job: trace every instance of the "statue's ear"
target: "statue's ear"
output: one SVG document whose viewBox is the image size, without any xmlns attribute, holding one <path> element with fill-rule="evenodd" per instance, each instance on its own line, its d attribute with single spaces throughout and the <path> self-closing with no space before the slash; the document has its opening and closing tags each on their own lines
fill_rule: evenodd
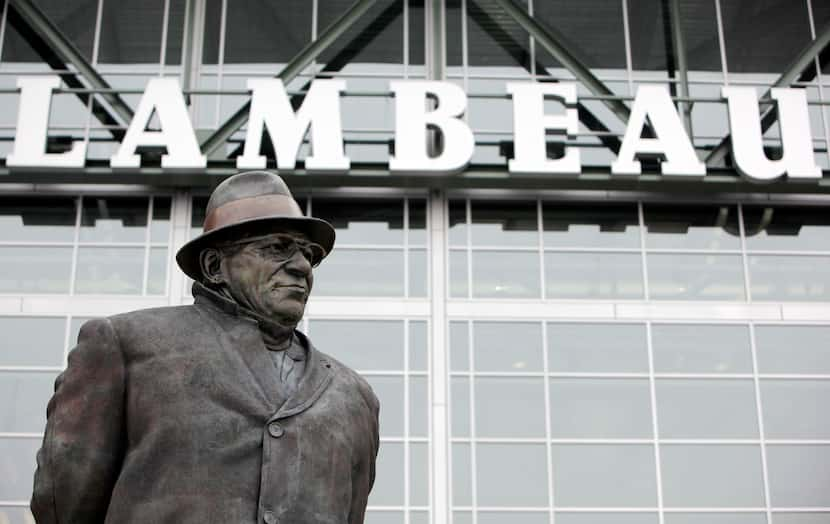
<svg viewBox="0 0 830 524">
<path fill-rule="evenodd" d="M 216 284 L 220 284 L 224 282 L 224 280 L 221 269 L 222 255 L 217 249 L 211 248 L 206 248 L 200 254 L 200 265 L 203 277 L 206 283 Z"/>
</svg>

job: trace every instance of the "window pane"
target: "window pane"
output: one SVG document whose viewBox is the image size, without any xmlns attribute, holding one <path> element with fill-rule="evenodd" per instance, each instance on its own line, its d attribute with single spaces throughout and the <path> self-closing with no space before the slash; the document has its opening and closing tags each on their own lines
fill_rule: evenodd
<svg viewBox="0 0 830 524">
<path fill-rule="evenodd" d="M 762 513 L 670 513 L 665 515 L 665 524 L 767 524 L 766 514 Z M 778 519 L 774 520 L 778 524 Z"/>
<path fill-rule="evenodd" d="M 741 301 L 745 299 L 742 261 L 739 255 L 670 254 L 669 254 L 648 254 L 649 291 L 651 298 L 673 300 L 726 300 Z"/>
<path fill-rule="evenodd" d="M 313 293 L 320 296 L 402 296 L 404 287 L 403 250 L 367 250 L 335 248 L 321 265 L 314 269 L 315 283 Z"/>
<path fill-rule="evenodd" d="M 380 420 L 380 429 L 381 437 L 400 437 L 404 435 L 404 390 L 402 377 L 374 376 L 367 376 L 366 379 L 379 399 L 381 407 Z"/>
<path fill-rule="evenodd" d="M 0 471 L 4 471 L 0 478 L 0 500 L 7 501 L 29 501 L 32 495 L 33 477 L 36 462 L 35 457 L 37 451 L 40 447 L 42 439 L 38 438 L 5 438 L 0 438 Z"/>
<path fill-rule="evenodd" d="M 761 507 L 764 503 L 760 446 L 751 445 L 661 445 L 661 452 L 664 504 L 668 506 L 689 507 Z"/>
<path fill-rule="evenodd" d="M 758 365 L 759 372 L 768 373 L 830 374 L 830 348 L 827 343 L 830 338 L 830 326 L 812 326 L 762 325 L 755 328 Z M 792 343 L 798 341 L 797 345 Z"/>
<path fill-rule="evenodd" d="M 471 209 L 472 217 L 472 242 L 474 246 L 538 246 L 539 242 L 538 231 L 537 206 L 535 202 L 499 202 L 473 201 Z"/>
<path fill-rule="evenodd" d="M 548 505 L 547 488 L 547 471 L 544 445 L 532 444 L 502 444 L 480 443 L 476 446 L 477 462 L 477 471 L 478 505 L 483 506 L 504 506 L 509 507 L 544 506 Z"/>
<path fill-rule="evenodd" d="M 510 372 L 542 371 L 542 339 L 541 324 L 537 323 L 517 322 L 473 322 L 475 371 L 495 371 Z"/>
<path fill-rule="evenodd" d="M 468 444 L 452 444 L 452 504 L 455 506 L 470 506 L 472 497 L 471 492 L 472 485 L 471 478 L 472 465 L 471 467 L 471 446 Z"/>
<path fill-rule="evenodd" d="M 830 251 L 830 210 L 823 207 L 765 207 L 744 205 L 743 209 L 744 215 L 744 226 L 746 234 L 746 245 L 748 250 Z"/>
<path fill-rule="evenodd" d="M 353 244 L 361 245 L 372 244 L 388 244 L 403 245 L 403 201 L 399 199 L 391 200 L 375 199 L 334 199 L 314 198 L 312 202 L 312 215 L 328 221 L 335 227 L 338 245 Z"/>
<path fill-rule="evenodd" d="M 553 446 L 554 499 L 558 506 L 593 507 L 643 507 L 656 506 L 655 456 L 653 447 L 649 445 L 564 444 Z"/>
<path fill-rule="evenodd" d="M 449 217 L 448 244 L 452 246 L 466 246 L 467 242 L 467 231 L 466 202 L 463 200 L 450 200 L 448 205 L 449 209 Z"/>
<path fill-rule="evenodd" d="M 52 395 L 54 382 L 57 376 L 57 372 L 20 372 L 0 371 L 0 398 L 5 399 L 0 405 L 0 432 L 23 433 L 39 433 L 44 431 L 46 420 L 46 406 Z"/>
<path fill-rule="evenodd" d="M 320 320 L 314 319 L 309 321 L 309 331 L 310 337 L 315 346 L 324 352 L 330 354 L 348 366 L 359 371 L 369 371 L 384 370 L 388 371 L 403 370 L 403 321 L 367 320 Z"/>
<path fill-rule="evenodd" d="M 655 371 L 660 372 L 717 373 L 752 373 L 752 366 L 748 327 L 735 325 L 665 324 L 654 324 L 652 328 L 652 337 Z"/>
<path fill-rule="evenodd" d="M 449 276 L 450 296 L 454 298 L 468 298 L 468 278 L 467 251 L 450 250 L 449 255 Z"/>
<path fill-rule="evenodd" d="M 517 22 L 510 17 L 504 16 L 496 4 L 481 2 L 467 2 L 468 62 L 470 66 L 512 66 L 516 68 L 520 67 L 529 69 L 529 37 Z M 526 1 L 521 1 L 520 5 L 525 5 Z M 460 32 L 459 26 L 456 30 Z"/>
<path fill-rule="evenodd" d="M 614 513 L 610 512 L 596 513 L 588 513 L 584 512 L 574 513 L 570 513 L 556 512 L 556 524 L 658 524 L 658 517 L 656 513 Z"/>
<path fill-rule="evenodd" d="M 423 437 L 428 436 L 428 386 L 426 377 L 417 376 L 413 376 L 409 378 L 410 384 L 410 392 L 409 396 L 410 408 L 410 435 L 414 436 Z"/>
<path fill-rule="evenodd" d="M 104 198 L 84 197 L 81 222 L 80 242 L 145 242 L 148 213 L 148 199 L 144 197 L 110 197 Z"/>
<path fill-rule="evenodd" d="M 34 517 L 33 517 L 29 508 L 21 507 L 0 507 L 0 522 L 11 524 L 34 524 L 35 522 Z"/>
<path fill-rule="evenodd" d="M 633 70 L 648 70 L 667 71 L 669 58 L 666 52 L 667 47 L 666 43 L 667 35 L 671 35 L 671 28 L 666 26 L 670 18 L 667 12 L 668 4 L 655 0 L 641 0 L 628 4 L 629 8 L 628 18 L 630 25 L 630 40 Z"/>
<path fill-rule="evenodd" d="M 428 339 L 429 334 L 426 321 L 409 321 L 409 336 L 410 340 L 409 344 L 409 366 L 411 371 L 426 371 L 427 367 L 429 346 Z"/>
<path fill-rule="evenodd" d="M 810 37 L 809 19 L 805 4 L 791 2 L 787 0 L 758 0 L 747 4 L 739 0 L 721 0 L 721 6 L 727 62 L 730 73 L 753 73 L 766 72 L 776 75 L 771 77 L 772 82 L 780 72 L 785 70 L 795 56 L 808 44 Z"/>
<path fill-rule="evenodd" d="M 545 247 L 575 247 L 640 248 L 640 239 L 638 215 L 636 204 L 618 204 L 610 205 L 602 203 L 572 204 L 561 202 L 547 202 L 543 204 L 544 243 Z"/>
<path fill-rule="evenodd" d="M 357 63 L 364 64 L 373 71 L 388 69 L 380 69 L 380 64 L 403 64 L 403 2 L 378 2 L 362 17 L 320 55 L 319 62 L 325 64 L 339 64 L 341 68 L 346 64 L 353 68 Z M 350 0 L 320 0 L 318 10 L 318 35 L 353 4 Z M 396 67 L 390 72 L 402 75 L 402 67 Z M 371 23 L 372 28 L 367 34 L 367 28 Z"/>
<path fill-rule="evenodd" d="M 648 372 L 648 367 L 646 335 L 645 326 L 641 324 L 554 323 L 549 323 L 547 332 L 550 372 Z"/>
<path fill-rule="evenodd" d="M 830 492 L 827 488 L 830 484 L 830 446 L 822 445 L 768 445 L 766 449 L 769 475 L 771 503 L 777 507 L 830 507 Z"/>
<path fill-rule="evenodd" d="M 540 297 L 540 292 L 539 253 L 532 252 L 475 251 L 473 255 L 473 296 L 484 298 L 509 298 Z"/>
<path fill-rule="evenodd" d="M 547 298 L 554 299 L 558 298 L 613 299 L 643 299 L 642 271 L 641 254 L 593 253 L 565 253 L 545 252 L 545 281 Z"/>
<path fill-rule="evenodd" d="M 365 524 L 404 524 L 404 513 L 401 511 L 390 511 L 368 510 L 365 515 Z"/>
<path fill-rule="evenodd" d="M 168 243 L 170 229 L 171 199 L 168 197 L 153 197 L 153 215 L 151 227 L 151 242 Z"/>
<path fill-rule="evenodd" d="M 429 479 L 428 475 L 429 467 L 428 444 L 424 443 L 414 442 L 410 444 L 410 465 L 411 469 L 410 474 L 410 504 L 414 506 L 429 506 Z"/>
<path fill-rule="evenodd" d="M 6 196 L 0 198 L 0 241 L 48 242 L 73 242 L 76 216 L 76 199 L 72 197 L 43 197 Z"/>
<path fill-rule="evenodd" d="M 117 2 L 104 2 L 101 29 L 101 44 L 98 59 L 101 63 L 135 64 L 140 63 L 159 63 L 164 15 L 164 0 L 121 0 Z"/>
<path fill-rule="evenodd" d="M 808 513 L 804 512 L 794 513 L 786 513 L 776 512 L 774 515 L 774 524 L 826 524 L 830 518 L 830 512 L 820 513 Z"/>
<path fill-rule="evenodd" d="M 227 6 L 227 21 L 224 59 L 226 63 L 286 63 L 311 40 L 312 18 L 312 3 L 302 0 L 283 0 L 277 4 L 263 3 L 256 0 L 236 0 Z"/>
<path fill-rule="evenodd" d="M 403 472 L 404 468 L 404 456 L 403 443 L 381 442 L 376 464 L 376 478 L 385 480 L 375 484 L 369 495 L 368 506 L 403 506 L 404 494 Z"/>
<path fill-rule="evenodd" d="M 814 257 L 749 255 L 748 260 L 750 276 L 752 299 L 756 301 L 830 301 L 830 257 Z"/>
<path fill-rule="evenodd" d="M 69 289 L 69 283 L 72 260 L 72 247 L 1 247 L 0 252 L 0 292 L 17 293 L 67 293 Z"/>
<path fill-rule="evenodd" d="M 469 371 L 469 350 L 468 327 L 468 323 L 464 322 L 455 321 L 449 323 L 450 366 L 452 371 Z"/>
<path fill-rule="evenodd" d="M 408 241 L 410 245 L 424 246 L 428 244 L 426 225 L 426 201 L 422 199 L 410 199 L 408 200 L 409 216 L 409 236 Z"/>
<path fill-rule="evenodd" d="M 162 295 L 166 294 L 167 275 L 167 264 L 168 260 L 166 248 L 151 248 L 148 261 L 149 265 L 148 270 L 147 293 L 153 295 Z"/>
<path fill-rule="evenodd" d="M 142 289 L 144 254 L 144 248 L 111 248 L 81 247 L 78 251 L 77 273 L 75 290 L 79 293 L 101 294 L 140 294 Z"/>
<path fill-rule="evenodd" d="M 750 380 L 662 379 L 657 379 L 656 388 L 660 436 L 668 438 L 759 438 L 756 410 L 754 382 Z"/>
<path fill-rule="evenodd" d="M 553 438 L 649 438 L 653 435 L 649 384 L 647 379 L 590 379 L 586 378 L 566 379 L 555 378 L 550 380 L 551 429 Z"/>
<path fill-rule="evenodd" d="M 452 377 L 450 382 L 451 392 L 451 431 L 453 437 L 470 437 L 470 401 L 469 378 L 463 377 Z"/>
<path fill-rule="evenodd" d="M 98 2 L 67 2 L 63 0 L 39 0 L 36 4 L 53 24 L 59 29 L 63 36 L 70 40 L 86 60 L 91 60 L 92 54 L 97 8 Z M 2 48 L 2 61 L 7 62 L 29 62 L 42 63 L 43 59 L 34 50 L 32 46 L 17 30 L 14 24 L 10 21 L 5 24 L 5 36 Z"/>
<path fill-rule="evenodd" d="M 3 349 L 0 353 L 0 366 L 63 366 L 65 318 L 61 317 L 46 318 L 22 317 L 0 317 L 0 333 L 3 333 Z"/>
<path fill-rule="evenodd" d="M 795 439 L 799 438 L 812 439 L 830 439 L 830 419 L 826 416 L 830 409 L 830 381 L 820 380 L 773 380 L 763 379 L 761 383 L 761 394 L 766 438 Z"/>
<path fill-rule="evenodd" d="M 426 249 L 411 249 L 409 252 L 409 293 L 410 297 L 427 297 L 428 265 Z"/>
<path fill-rule="evenodd" d="M 478 514 L 478 520 L 479 524 L 503 524 L 508 521 L 512 524 L 548 524 L 549 520 L 549 515 L 545 512 L 504 512 L 480 511 Z"/>
<path fill-rule="evenodd" d="M 475 401 L 476 433 L 477 437 L 545 437 L 545 416 L 543 380 L 539 378 L 477 377 L 475 381 Z"/>
<path fill-rule="evenodd" d="M 736 206 L 690 206 L 645 204 L 644 209 L 644 218 L 647 234 L 646 239 L 648 248 L 695 249 L 719 250 L 740 248 L 739 231 Z"/>
</svg>

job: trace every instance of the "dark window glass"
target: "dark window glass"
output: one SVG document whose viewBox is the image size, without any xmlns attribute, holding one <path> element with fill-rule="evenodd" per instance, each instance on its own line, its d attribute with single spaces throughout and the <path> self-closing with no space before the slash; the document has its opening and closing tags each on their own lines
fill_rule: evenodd
<svg viewBox="0 0 830 524">
<path fill-rule="evenodd" d="M 207 0 L 205 4 L 205 23 L 202 61 L 206 64 L 217 64 L 218 62 L 221 33 L 221 22 L 222 0 Z"/>
<path fill-rule="evenodd" d="M 668 7 L 668 3 L 660 0 L 639 0 L 628 3 L 629 13 L 630 40 L 633 70 L 667 70 L 667 57 L 671 55 L 671 37 Z"/>
<path fill-rule="evenodd" d="M 680 0 L 679 5 L 681 28 L 685 44 L 686 57 L 688 69 L 692 71 L 722 71 L 715 4 L 712 0 Z"/>
<path fill-rule="evenodd" d="M 166 46 L 165 64 L 172 65 L 177 65 L 182 63 L 182 51 L 183 35 L 185 19 L 185 0 L 171 0 L 169 5 L 168 22 L 168 28 Z"/>
<path fill-rule="evenodd" d="M 409 63 L 412 65 L 423 65 L 425 61 L 424 6 L 424 0 L 409 0 Z"/>
<path fill-rule="evenodd" d="M 534 2 L 534 17 L 543 23 L 570 51 L 578 56 L 587 67 L 624 69 L 626 65 L 623 17 L 621 2 L 610 2 L 606 0 L 584 0 L 577 2 L 570 0 L 548 0 L 541 2 Z M 552 57 L 537 42 L 536 49 L 539 60 L 546 66 L 560 66 L 559 62 Z"/>
<path fill-rule="evenodd" d="M 399 199 L 390 200 L 382 199 L 336 199 L 314 198 L 312 202 L 312 215 L 328 221 L 335 227 L 337 234 L 337 241 L 341 244 L 403 244 L 403 201 Z"/>
<path fill-rule="evenodd" d="M 164 0 L 122 0 L 104 2 L 101 30 L 101 39 L 99 57 L 99 63 L 159 63 L 164 15 Z"/>
<path fill-rule="evenodd" d="M 37 0 L 36 5 L 46 16 L 80 51 L 87 60 L 91 60 L 93 45 L 98 1 L 88 0 L 80 2 L 70 2 L 63 0 Z M 21 20 L 13 9 L 9 9 L 4 42 L 2 60 L 12 62 L 42 62 L 41 58 L 35 51 L 27 39 L 20 30 Z"/>
<path fill-rule="evenodd" d="M 493 0 L 467 0 L 468 62 L 470 66 L 519 66 L 525 69 L 530 70 L 529 35 L 515 20 L 508 15 Z M 520 0 L 519 4 L 526 9 L 526 0 Z"/>
<path fill-rule="evenodd" d="M 84 197 L 82 211 L 80 241 L 85 242 L 130 242 L 143 243 L 145 239 L 148 220 L 148 208 L 149 200 L 145 197 Z"/>
<path fill-rule="evenodd" d="M 814 22 L 816 34 L 820 34 L 830 28 L 830 2 L 822 1 L 813 1 L 812 6 Z M 826 74 L 830 73 L 830 48 L 825 48 L 821 54 L 820 52 L 820 61 L 823 74 Z"/>
<path fill-rule="evenodd" d="M 810 32 L 808 14 L 805 3 L 788 0 L 757 0 L 750 2 L 739 0 L 721 0 L 721 4 L 728 69 L 731 72 L 758 72 L 781 73 L 810 41 Z M 817 5 L 823 2 L 812 2 Z"/>
<path fill-rule="evenodd" d="M 446 8 L 445 14 L 446 34 L 446 62 L 448 66 L 459 66 L 463 64 L 462 21 L 462 17 L 461 0 L 446 0 L 445 4 Z"/>
<path fill-rule="evenodd" d="M 695 249 L 717 250 L 724 249 L 740 249 L 737 206 L 689 206 L 658 204 L 645 204 L 644 209 L 644 219 L 647 235 L 648 248 Z"/>
<path fill-rule="evenodd" d="M 403 2 L 399 0 L 384 0 L 376 3 L 353 25 L 328 48 L 320 55 L 319 62 L 326 64 L 326 70 L 335 71 L 342 70 L 344 66 L 350 63 L 384 63 L 403 64 Z M 318 34 L 320 34 L 353 4 L 352 0 L 320 0 L 318 8 Z"/>
<path fill-rule="evenodd" d="M 562 202 L 549 202 L 544 204 L 543 211 L 544 243 L 546 247 L 589 247 L 638 248 L 640 241 L 637 206 L 633 204 L 605 204 L 601 203 L 573 204 Z"/>
<path fill-rule="evenodd" d="M 76 217 L 76 199 L 72 197 L 36 197 L 6 196 L 0 198 L 0 241 L 51 241 L 72 242 L 74 235 L 74 228 Z"/>
<path fill-rule="evenodd" d="M 264 2 L 260 0 L 236 0 L 228 3 L 227 12 L 225 51 L 225 63 L 286 63 L 311 40 L 311 27 L 312 3 L 307 0 L 283 0 L 279 2 Z M 214 8 L 211 17 L 218 20 L 218 8 Z"/>
<path fill-rule="evenodd" d="M 493 245 L 538 246 L 538 222 L 536 202 L 506 202 L 474 201 L 471 208 L 472 238 L 473 245 Z"/>
<path fill-rule="evenodd" d="M 747 250 L 756 250 L 830 251 L 830 209 L 822 207 L 799 208 L 785 207 L 743 206 Z"/>
</svg>

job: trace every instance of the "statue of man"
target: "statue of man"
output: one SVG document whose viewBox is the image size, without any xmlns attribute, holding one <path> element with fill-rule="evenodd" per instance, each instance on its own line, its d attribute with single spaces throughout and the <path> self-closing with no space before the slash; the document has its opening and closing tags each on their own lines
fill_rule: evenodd
<svg viewBox="0 0 830 524">
<path fill-rule="evenodd" d="M 304 216 L 280 176 L 259 170 L 232 176 L 217 187 L 208 204 L 203 234 L 186 244 L 175 257 L 183 271 L 194 279 L 194 305 L 142 310 L 87 322 L 80 331 L 77 347 L 70 353 L 68 369 L 59 377 L 47 411 L 47 424 L 36 473 L 31 507 L 37 523 L 130 524 L 363 523 L 367 498 L 373 484 L 378 443 L 378 399 L 361 376 L 315 348 L 295 327 L 302 317 L 312 284 L 312 270 L 333 248 L 335 232 L 324 220 Z"/>
</svg>

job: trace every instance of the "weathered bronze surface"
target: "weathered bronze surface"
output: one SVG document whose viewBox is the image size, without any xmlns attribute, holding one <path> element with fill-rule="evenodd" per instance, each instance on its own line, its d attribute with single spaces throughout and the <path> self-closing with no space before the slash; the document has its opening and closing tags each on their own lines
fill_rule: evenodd
<svg viewBox="0 0 830 524">
<path fill-rule="evenodd" d="M 304 217 L 280 177 L 261 171 L 232 176 L 218 187 L 209 201 L 204 233 L 186 245 L 176 256 L 181 268 L 194 279 L 195 305 L 142 310 L 87 322 L 80 331 L 77 347 L 70 352 L 68 369 L 58 377 L 47 411 L 47 426 L 36 472 L 31 507 L 37 523 L 107 523 L 112 524 L 363 523 L 367 498 L 374 481 L 378 439 L 378 400 L 365 380 L 344 365 L 316 349 L 295 327 L 302 316 L 313 281 L 312 268 L 331 252 L 335 231 L 324 221 Z"/>
</svg>

